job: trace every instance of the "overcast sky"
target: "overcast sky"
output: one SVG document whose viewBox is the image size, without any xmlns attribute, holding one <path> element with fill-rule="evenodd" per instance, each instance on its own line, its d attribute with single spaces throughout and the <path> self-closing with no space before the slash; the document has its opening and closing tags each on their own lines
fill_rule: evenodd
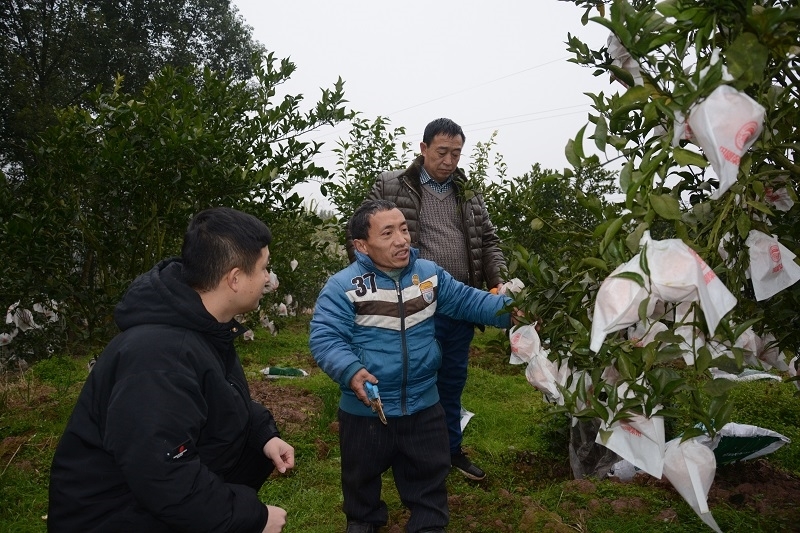
<svg viewBox="0 0 800 533">
<path fill-rule="evenodd" d="M 591 101 L 582 93 L 619 90 L 609 84 L 607 77 L 594 77 L 591 70 L 566 61 L 572 56 L 566 51 L 567 33 L 577 35 L 595 50 L 606 43 L 608 31 L 596 23 L 581 26 L 582 10 L 571 3 L 554 0 L 443 0 L 390 2 L 386 0 L 301 0 L 275 2 L 271 0 L 232 0 L 244 19 L 254 30 L 254 37 L 281 58 L 288 57 L 298 66 L 285 90 L 304 95 L 308 106 L 317 100 L 321 88 L 329 88 L 341 75 L 349 105 L 370 120 L 378 116 L 388 117 L 393 127 L 403 126 L 416 154 L 425 124 L 438 117 L 450 117 L 464 128 L 467 139 L 460 166 L 467 168 L 475 141 L 486 142 L 497 129 L 497 150 L 503 155 L 511 177 L 523 174 L 537 161 L 545 168 L 560 170 L 567 165 L 563 147 L 587 121 Z M 347 138 L 348 128 L 343 126 L 314 134 L 314 139 L 326 142 L 323 155 L 316 161 L 334 171 L 336 158 L 330 151 L 338 138 Z"/>
</svg>

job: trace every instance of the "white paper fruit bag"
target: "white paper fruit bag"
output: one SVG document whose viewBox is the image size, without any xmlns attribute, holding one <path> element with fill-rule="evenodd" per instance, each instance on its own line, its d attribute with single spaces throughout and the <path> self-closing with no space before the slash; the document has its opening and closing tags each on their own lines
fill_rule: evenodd
<svg viewBox="0 0 800 533">
<path fill-rule="evenodd" d="M 756 230 L 751 230 L 745 242 L 748 248 L 750 260 L 749 270 L 756 298 L 759 301 L 769 298 L 800 280 L 800 267 L 794 261 L 795 255 L 779 242 L 777 238 Z"/>
<path fill-rule="evenodd" d="M 688 121 L 693 137 L 701 147 L 720 181 L 719 189 L 712 194 L 711 198 L 719 198 L 736 180 L 742 155 L 746 152 L 761 133 L 765 114 L 765 109 L 749 96 L 727 85 L 721 85 L 706 98 L 691 109 Z"/>
<path fill-rule="evenodd" d="M 630 54 L 626 48 L 621 43 L 618 37 L 612 32 L 607 39 L 607 47 L 608 53 L 612 60 L 612 64 L 627 71 L 632 77 L 635 85 L 643 85 L 643 81 L 638 63 Z M 627 85 L 620 80 L 616 80 L 618 81 L 627 87 Z"/>
<path fill-rule="evenodd" d="M 679 239 L 650 240 L 647 232 L 642 240 L 647 246 L 647 257 L 653 294 L 665 302 L 682 302 L 699 301 L 708 326 L 709 331 L 713 334 L 722 317 L 734 308 L 737 300 L 713 271 L 694 250 Z"/>
<path fill-rule="evenodd" d="M 695 439 L 689 439 L 681 444 L 680 437 L 667 442 L 664 460 L 663 473 L 677 491 L 695 511 L 701 519 L 705 523 L 715 531 L 721 533 L 720 529 L 710 512 L 707 502 L 708 493 L 713 482 L 716 470 L 716 460 L 713 452 Z"/>
<path fill-rule="evenodd" d="M 528 363 L 535 355 L 544 353 L 545 357 L 548 352 L 542 348 L 540 338 L 536 330 L 534 325 L 524 325 L 520 326 L 515 326 L 511 329 L 509 337 L 510 338 L 511 352 L 509 364 L 519 364 Z"/>
<path fill-rule="evenodd" d="M 638 309 L 640 304 L 649 297 L 646 282 L 644 287 L 639 285 L 636 281 L 616 275 L 625 272 L 631 272 L 637 274 L 646 280 L 646 276 L 640 266 L 640 255 L 636 254 L 632 259 L 616 268 L 602 283 L 597 294 L 592 320 L 590 344 L 590 349 L 595 352 L 599 351 L 607 334 L 624 329 L 639 321 Z M 652 313 L 655 303 L 655 299 L 651 299 L 648 305 L 648 315 Z"/>
<path fill-rule="evenodd" d="M 659 479 L 662 475 L 665 445 L 665 437 L 663 416 L 655 416 L 648 418 L 641 415 L 633 415 L 630 419 L 613 423 L 608 427 L 605 422 L 601 422 L 601 430 L 610 431 L 610 436 L 599 431 L 596 438 L 596 442 L 606 447 L 638 468 Z"/>
</svg>

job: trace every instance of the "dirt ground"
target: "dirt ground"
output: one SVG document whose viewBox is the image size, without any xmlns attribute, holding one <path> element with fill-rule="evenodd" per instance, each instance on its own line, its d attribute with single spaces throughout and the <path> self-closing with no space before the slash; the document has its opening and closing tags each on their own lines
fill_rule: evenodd
<svg viewBox="0 0 800 533">
<path fill-rule="evenodd" d="M 708 497 L 709 507 L 724 505 L 770 517 L 781 518 L 784 523 L 797 524 L 795 531 L 800 531 L 800 479 L 778 470 L 761 458 L 737 464 L 719 467 Z M 257 401 L 269 406 L 283 432 L 288 435 L 308 426 L 322 409 L 322 401 L 311 393 L 298 388 L 284 386 L 268 380 L 251 383 L 251 396 Z M 525 453 L 518 453 L 514 470 L 523 477 L 526 471 L 539 482 L 557 483 L 564 482 L 564 492 L 596 493 L 597 488 L 594 481 L 588 480 L 573 480 L 567 464 L 554 464 L 544 468 Z M 598 496 L 598 500 L 590 500 L 589 509 L 575 509 L 575 513 L 591 512 L 592 507 L 610 506 L 620 512 L 637 510 L 646 506 L 640 498 L 632 497 L 607 501 Z M 655 487 L 675 492 L 667 479 L 659 480 L 640 472 L 629 483 Z M 536 517 L 525 515 L 530 519 L 541 523 L 541 514 L 555 514 L 520 500 L 520 495 L 502 492 L 499 497 L 513 500 L 504 503 L 529 505 Z M 668 523 L 678 516 L 672 509 L 667 509 L 657 518 Z M 498 523 L 498 531 L 527 531 L 524 522 L 516 525 L 511 529 Z M 450 495 L 450 507 L 453 512 L 463 505 L 458 495 Z M 320 440 L 318 454 L 326 457 L 329 451 Z M 554 516 L 552 520 L 562 522 Z M 388 533 L 393 533 L 393 529 L 388 529 Z"/>
</svg>

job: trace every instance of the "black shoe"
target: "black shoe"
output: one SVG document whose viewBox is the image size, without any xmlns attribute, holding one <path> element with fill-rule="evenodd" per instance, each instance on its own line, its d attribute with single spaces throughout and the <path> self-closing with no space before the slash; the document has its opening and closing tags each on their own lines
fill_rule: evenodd
<svg viewBox="0 0 800 533">
<path fill-rule="evenodd" d="M 348 521 L 347 526 L 346 533 L 378 533 L 378 527 L 374 524 L 359 522 L 352 521 Z"/>
<path fill-rule="evenodd" d="M 471 462 L 467 456 L 462 452 L 451 454 L 451 465 L 460 471 L 463 475 L 469 479 L 477 481 L 483 480 L 486 476 L 485 472 L 477 466 Z"/>
</svg>

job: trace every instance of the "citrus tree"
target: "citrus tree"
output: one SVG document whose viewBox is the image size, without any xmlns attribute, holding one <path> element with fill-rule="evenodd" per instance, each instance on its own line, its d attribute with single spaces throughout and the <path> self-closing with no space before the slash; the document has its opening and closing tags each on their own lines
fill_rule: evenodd
<svg viewBox="0 0 800 533">
<path fill-rule="evenodd" d="M 795 1 L 575 1 L 583 10 L 582 23 L 603 24 L 609 31 L 608 45 L 596 50 L 570 34 L 567 44 L 576 62 L 609 79 L 609 91 L 588 95 L 594 107 L 587 124 L 564 148 L 571 167 L 552 178 L 566 183 L 601 169 L 619 172 L 616 206 L 604 201 L 608 196 L 577 193 L 576 201 L 596 220 L 586 219 L 594 244 L 579 247 L 580 254 L 553 254 L 551 248 L 533 243 L 514 251 L 508 274 L 527 283 L 515 300 L 530 322 L 537 321 L 541 346 L 539 368 L 552 376 L 547 398 L 577 420 L 594 421 L 594 432 L 576 425 L 573 459 L 590 457 L 580 449 L 600 431 L 599 442 L 607 442 L 614 426 L 635 418 L 667 420 L 667 438 L 713 437 L 731 418 L 730 392 L 738 381 L 729 378 L 748 367 L 779 370 L 783 378 L 793 373 L 788 361 L 798 353 L 798 284 L 789 282 L 769 297 L 759 294 L 760 281 L 755 275 L 758 257 L 753 235 L 775 236 L 768 249 L 782 253 L 781 270 L 794 271 L 798 242 L 796 191 L 798 174 L 798 26 L 800 11 Z M 656 282 L 657 274 L 679 263 L 677 251 L 681 250 L 703 272 L 695 293 L 676 297 Z M 698 297 L 713 281 L 716 301 L 732 301 L 718 318 L 713 304 Z M 602 329 L 597 324 L 610 310 L 627 316 Z M 562 232 L 563 246 L 569 248 L 572 232 Z M 540 378 L 529 363 L 529 380 Z M 518 232 L 540 229 L 529 225 Z"/>
<path fill-rule="evenodd" d="M 66 326 L 75 335 L 106 335 L 112 309 L 131 280 L 166 256 L 178 255 L 185 228 L 193 214 L 209 206 L 229 206 L 251 213 L 276 226 L 280 216 L 301 210 L 302 198 L 291 190 L 300 182 L 329 175 L 312 161 L 321 144 L 302 140 L 303 133 L 346 119 L 342 80 L 322 92 L 318 101 L 304 111 L 302 95 L 289 94 L 276 99 L 277 87 L 290 79 L 295 64 L 269 55 L 253 57 L 254 79 L 242 82 L 231 74 L 206 70 L 164 68 L 138 93 L 126 93 L 121 80 L 109 91 L 96 90 L 87 106 L 75 106 L 58 111 L 58 125 L 48 130 L 32 148 L 36 161 L 26 169 L 25 179 L 3 182 L 0 223 L 5 257 L 0 282 L 6 307 L 19 299 L 26 308 L 38 302 L 57 301 Z"/>
</svg>

